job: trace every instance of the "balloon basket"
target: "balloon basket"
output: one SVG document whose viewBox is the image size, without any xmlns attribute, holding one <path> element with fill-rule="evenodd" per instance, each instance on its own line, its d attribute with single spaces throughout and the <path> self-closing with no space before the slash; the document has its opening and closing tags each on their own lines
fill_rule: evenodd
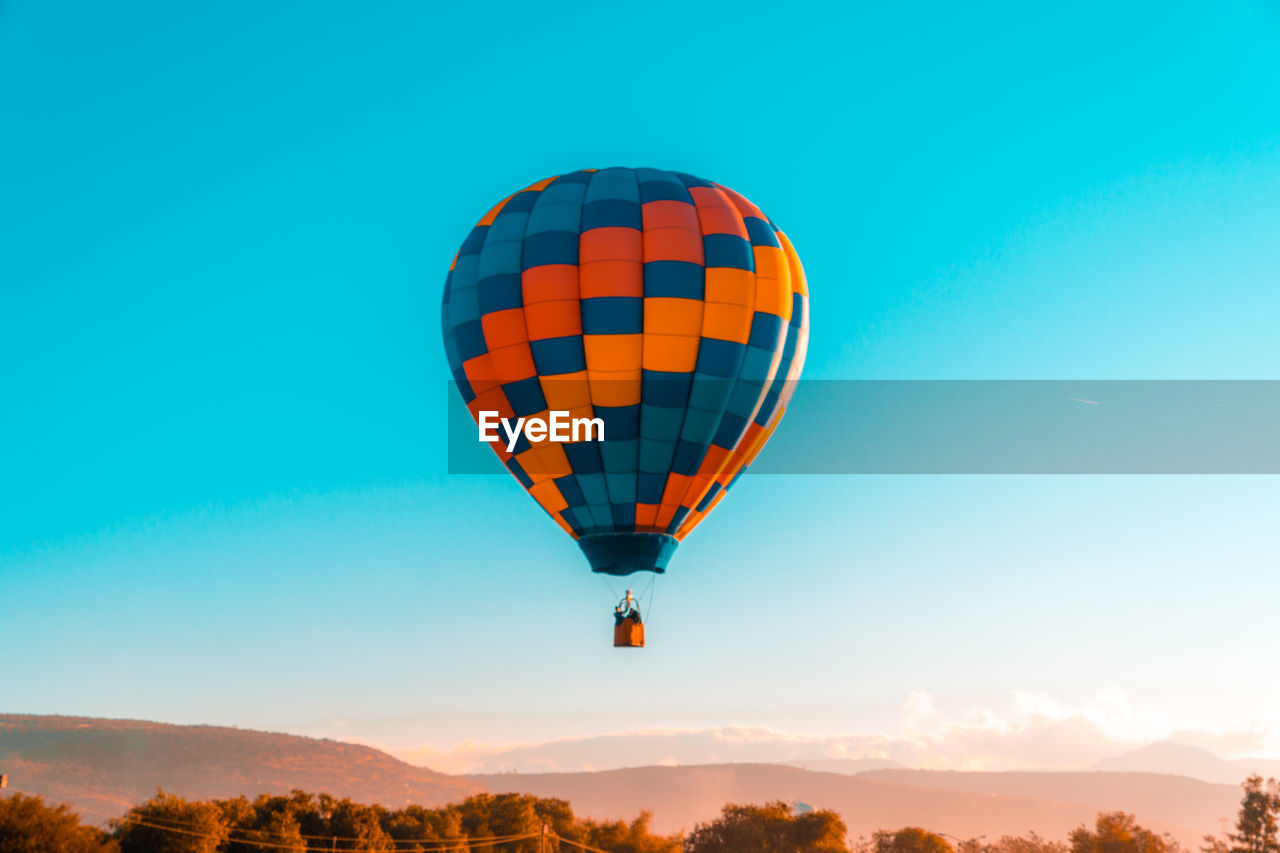
<svg viewBox="0 0 1280 853">
<path fill-rule="evenodd" d="M 643 648 L 645 644 L 645 638 L 644 625 L 631 619 L 624 619 L 621 624 L 616 624 L 614 628 L 614 647 L 623 648 Z"/>
</svg>

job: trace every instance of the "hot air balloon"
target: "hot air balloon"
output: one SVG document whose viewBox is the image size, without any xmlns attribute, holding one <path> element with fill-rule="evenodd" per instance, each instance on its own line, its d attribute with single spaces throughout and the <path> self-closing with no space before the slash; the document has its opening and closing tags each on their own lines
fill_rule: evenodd
<svg viewBox="0 0 1280 853">
<path fill-rule="evenodd" d="M 610 575 L 665 571 L 678 543 L 712 510 L 764 446 L 784 412 L 803 365 L 808 333 L 807 287 L 800 261 L 787 237 L 750 201 L 727 187 L 682 173 L 639 167 L 576 171 L 537 182 L 496 204 L 475 226 L 454 258 L 445 286 L 442 312 L 444 344 L 453 377 L 473 417 L 496 411 L 504 418 L 545 417 L 554 410 L 602 420 L 604 441 L 532 442 L 522 436 L 509 451 L 503 441 L 492 444 L 499 457 L 524 488 L 579 545 L 594 572 Z"/>
</svg>

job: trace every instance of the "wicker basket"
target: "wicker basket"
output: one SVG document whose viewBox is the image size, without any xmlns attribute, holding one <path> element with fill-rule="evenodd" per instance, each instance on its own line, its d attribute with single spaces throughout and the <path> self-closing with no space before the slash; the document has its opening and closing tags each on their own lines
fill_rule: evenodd
<svg viewBox="0 0 1280 853">
<path fill-rule="evenodd" d="M 615 625 L 614 634 L 614 647 L 645 647 L 644 624 L 629 618 L 624 618 L 621 622 Z"/>
</svg>

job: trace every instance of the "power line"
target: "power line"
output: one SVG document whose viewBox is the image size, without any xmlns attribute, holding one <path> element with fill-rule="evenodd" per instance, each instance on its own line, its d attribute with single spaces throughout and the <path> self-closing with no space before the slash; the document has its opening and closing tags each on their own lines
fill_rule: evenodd
<svg viewBox="0 0 1280 853">
<path fill-rule="evenodd" d="M 144 827 L 156 829 L 197 838 L 231 840 L 224 836 L 214 833 L 202 832 L 147 822 L 125 817 L 119 819 L 123 822 Z M 269 848 L 296 850 L 297 845 L 272 843 L 268 841 L 250 841 L 246 839 L 235 839 L 239 841 L 245 841 Z"/>
<path fill-rule="evenodd" d="M 246 837 L 243 833 L 255 831 L 229 827 L 227 836 L 196 830 L 196 824 L 172 818 L 153 818 L 146 820 L 130 817 L 128 813 L 121 816 L 113 816 L 98 809 L 75 806 L 69 803 L 49 800 L 72 809 L 100 815 L 114 821 L 196 837 L 256 845 L 263 848 L 286 850 L 298 850 L 298 844 Z M 413 845 L 426 846 L 422 853 L 446 853 L 461 849 L 468 850 L 485 846 L 498 846 L 539 837 L 563 843 L 590 853 L 607 853 L 611 852 L 546 831 L 501 836 L 475 837 L 462 836 L 443 839 L 424 839 L 420 840 L 387 838 L 393 845 Z M 323 835 L 301 835 L 297 837 L 304 841 L 339 842 L 368 842 L 358 837 Z M 346 848 L 345 853 L 380 853 L 370 848 Z"/>
<path fill-rule="evenodd" d="M 122 822 L 184 835 L 209 839 L 218 839 L 250 844 L 273 849 L 298 850 L 297 843 L 284 843 L 241 837 L 225 837 L 219 834 L 199 831 L 175 826 L 149 822 L 126 816 L 118 819 Z M 414 844 L 447 843 L 452 849 L 502 845 L 536 837 L 538 833 L 527 834 L 504 837 L 454 839 L 444 843 L 439 840 L 407 841 Z M 308 836 L 311 840 L 328 841 L 363 841 L 358 838 L 341 838 L 334 836 Z M 347 853 L 376 853 L 373 848 L 347 848 Z M 387 839 L 397 843 L 404 843 L 405 839 Z"/>
<path fill-rule="evenodd" d="M 495 842 L 504 843 L 512 839 L 529 837 L 527 833 L 512 833 L 498 836 L 459 836 L 443 838 L 421 839 L 407 839 L 387 838 L 394 844 L 435 845 L 454 845 L 472 842 Z M 147 822 L 166 824 L 189 830 L 197 828 L 197 824 L 175 818 L 150 816 L 146 818 Z M 304 840 L 356 842 L 364 840 L 358 837 L 328 835 L 309 835 L 300 833 L 297 837 Z M 257 843 L 255 839 L 242 837 L 245 833 L 256 832 L 256 830 L 232 826 L 228 829 L 232 840 Z M 137 822 L 141 819 L 126 816 L 111 819 L 129 822 Z M 87 808 L 83 810 L 107 816 L 104 812 Z"/>
<path fill-rule="evenodd" d="M 583 843 L 564 838 L 554 834 L 547 836 L 557 842 L 561 842 L 581 849 L 590 853 L 611 853 L 607 851 Z"/>
</svg>

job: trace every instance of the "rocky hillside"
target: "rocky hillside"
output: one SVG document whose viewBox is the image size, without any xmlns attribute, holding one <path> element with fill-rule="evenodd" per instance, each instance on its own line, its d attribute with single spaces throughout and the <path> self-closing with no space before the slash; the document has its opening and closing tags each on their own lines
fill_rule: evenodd
<svg viewBox="0 0 1280 853">
<path fill-rule="evenodd" d="M 393 806 L 415 803 L 430 805 L 459 800 L 482 789 L 476 784 L 399 761 L 386 753 L 366 746 L 290 735 L 212 726 L 180 726 L 138 721 L 54 716 L 0 715 L 0 772 L 8 774 L 10 788 L 72 805 L 93 823 L 104 820 L 151 796 L 158 787 L 182 796 L 200 798 L 286 792 L 296 788 Z"/>
</svg>

